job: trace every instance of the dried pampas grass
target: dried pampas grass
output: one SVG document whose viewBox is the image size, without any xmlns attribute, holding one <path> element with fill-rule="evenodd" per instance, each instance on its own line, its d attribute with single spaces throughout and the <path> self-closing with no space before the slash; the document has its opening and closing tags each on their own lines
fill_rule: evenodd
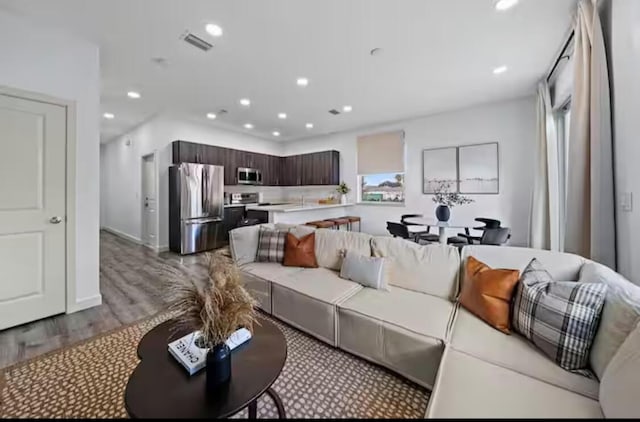
<svg viewBox="0 0 640 422">
<path fill-rule="evenodd" d="M 236 265 L 224 250 L 220 250 L 208 255 L 208 277 L 203 286 L 199 286 L 194 279 L 174 276 L 169 287 L 171 304 L 169 308 L 177 313 L 178 327 L 201 331 L 205 344 L 210 347 L 222 343 L 240 327 L 244 327 L 253 332 L 253 325 L 256 321 L 255 301 L 244 288 L 241 284 L 240 274 Z"/>
</svg>

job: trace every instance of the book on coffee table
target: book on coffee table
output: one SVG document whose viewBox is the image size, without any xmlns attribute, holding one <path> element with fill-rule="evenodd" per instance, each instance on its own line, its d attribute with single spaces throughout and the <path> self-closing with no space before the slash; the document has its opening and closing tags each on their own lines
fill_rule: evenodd
<svg viewBox="0 0 640 422">
<path fill-rule="evenodd" d="M 202 348 L 197 345 L 196 341 L 200 336 L 200 331 L 195 331 L 180 338 L 168 344 L 168 351 L 187 371 L 191 376 L 205 367 L 208 348 Z M 251 332 L 245 328 L 241 328 L 232 334 L 226 342 L 227 346 L 232 350 L 251 339 Z"/>
</svg>

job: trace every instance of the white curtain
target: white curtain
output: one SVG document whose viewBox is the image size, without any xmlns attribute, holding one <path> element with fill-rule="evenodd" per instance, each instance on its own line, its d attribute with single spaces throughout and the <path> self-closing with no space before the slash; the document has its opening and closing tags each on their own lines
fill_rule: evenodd
<svg viewBox="0 0 640 422">
<path fill-rule="evenodd" d="M 596 0 L 579 0 L 575 31 L 574 80 L 568 153 L 568 161 L 565 238 L 565 250 L 598 261 L 615 269 L 615 215 L 611 125 L 609 81 L 603 32 L 596 5 Z"/>
<path fill-rule="evenodd" d="M 532 248 L 559 250 L 558 194 L 558 179 L 557 132 L 551 104 L 549 86 L 545 80 L 539 84 L 537 94 L 537 128 L 536 137 L 537 147 L 535 159 L 535 168 L 530 227 L 529 232 L 530 244 Z"/>
</svg>

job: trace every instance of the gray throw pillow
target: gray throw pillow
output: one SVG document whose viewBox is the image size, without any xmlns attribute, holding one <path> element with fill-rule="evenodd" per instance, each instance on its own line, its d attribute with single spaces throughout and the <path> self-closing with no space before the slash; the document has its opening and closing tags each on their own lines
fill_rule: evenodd
<svg viewBox="0 0 640 422">
<path fill-rule="evenodd" d="M 588 376 L 592 376 L 589 366 L 589 352 L 596 333 L 606 296 L 607 286 L 601 283 L 555 282 L 538 260 L 534 258 L 523 272 L 514 297 L 512 320 L 513 329 L 531 341 L 562 368 Z"/>
<path fill-rule="evenodd" d="M 274 230 L 261 228 L 259 233 L 258 250 L 257 248 L 256 262 L 275 262 L 282 263 L 284 256 L 284 250 L 287 231 Z"/>
<path fill-rule="evenodd" d="M 340 277 L 346 279 L 356 282 L 366 287 L 388 290 L 387 281 L 388 267 L 389 263 L 385 258 L 377 257 L 368 257 L 347 251 L 342 263 Z"/>
</svg>

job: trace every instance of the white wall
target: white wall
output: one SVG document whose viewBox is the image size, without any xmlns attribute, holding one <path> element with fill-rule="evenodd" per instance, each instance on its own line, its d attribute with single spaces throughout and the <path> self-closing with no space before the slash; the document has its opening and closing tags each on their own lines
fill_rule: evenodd
<svg viewBox="0 0 640 422">
<path fill-rule="evenodd" d="M 471 108 L 439 114 L 389 125 L 369 128 L 326 136 L 285 144 L 285 155 L 333 149 L 341 152 L 341 177 L 352 188 L 357 187 L 356 160 L 356 138 L 360 135 L 399 129 L 405 130 L 406 154 L 406 201 L 404 206 L 378 205 L 358 205 L 352 212 L 362 217 L 362 230 L 374 234 L 386 234 L 386 221 L 399 221 L 401 213 L 422 213 L 426 216 L 433 216 L 435 207 L 430 195 L 422 195 L 422 149 L 499 141 L 500 159 L 500 195 L 471 195 L 476 202 L 472 204 L 454 208 L 452 212 L 452 219 L 467 220 L 480 216 L 493 217 L 502 220 L 504 225 L 512 228 L 511 245 L 527 245 L 531 192 L 533 181 L 533 160 L 535 140 L 535 103 L 533 97 L 511 101 L 484 105 Z M 356 192 L 352 191 L 350 200 L 355 200 Z M 450 233 L 455 236 L 457 230 Z"/>
<path fill-rule="evenodd" d="M 99 65 L 99 52 L 97 46 L 69 36 L 54 29 L 31 23 L 12 15 L 0 11 L 0 85 L 39 93 L 75 102 L 77 111 L 76 128 L 77 143 L 76 148 L 76 251 L 74 272 L 76 281 L 76 302 L 69 304 L 70 311 L 100 303 L 99 278 L 99 92 L 100 88 Z"/>
<path fill-rule="evenodd" d="M 640 120 L 638 116 L 640 106 L 640 0 L 616 0 L 603 2 L 603 22 L 609 57 L 609 67 L 612 91 L 612 100 L 614 139 L 614 162 L 617 205 L 616 210 L 618 271 L 634 282 L 640 285 L 640 262 L 637 258 L 640 247 L 640 167 L 637 162 L 640 157 Z M 623 193 L 633 193 L 633 210 L 629 212 L 621 210 L 620 201 Z"/>
<path fill-rule="evenodd" d="M 104 210 L 103 227 L 126 236 L 139 242 L 141 238 L 141 157 L 155 151 L 159 174 L 158 209 L 159 227 L 157 247 L 161 249 L 168 247 L 168 168 L 171 164 L 171 141 L 182 140 L 261 153 L 278 155 L 282 154 L 282 144 L 216 128 L 205 123 L 200 123 L 165 114 L 158 116 L 129 133 L 103 146 L 103 173 L 105 192 L 103 196 Z"/>
</svg>

